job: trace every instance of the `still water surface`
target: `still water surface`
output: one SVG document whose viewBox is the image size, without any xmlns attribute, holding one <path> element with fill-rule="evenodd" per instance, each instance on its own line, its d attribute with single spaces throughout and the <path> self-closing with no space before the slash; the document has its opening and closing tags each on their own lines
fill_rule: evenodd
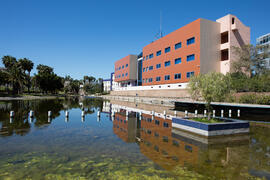
<svg viewBox="0 0 270 180">
<path fill-rule="evenodd" d="M 127 119 L 125 109 L 119 109 L 112 119 L 109 113 L 115 105 L 98 99 L 87 99 L 81 100 L 74 98 L 72 99 L 38 100 L 28 101 L 6 101 L 0 102 L 0 179 L 243 179 L 270 178 L 270 127 L 266 124 L 252 124 L 249 135 L 226 137 L 218 139 L 206 140 L 172 128 L 171 120 L 158 117 L 153 118 L 149 115 L 143 113 L 141 120 L 136 112 L 131 112 Z M 9 110 L 15 110 L 15 118 L 10 121 L 9 116 Z M 36 116 L 31 120 L 28 116 L 29 110 L 34 110 Z M 86 113 L 85 119 L 81 118 L 82 106 Z M 47 114 L 48 110 L 52 110 L 52 118 L 48 119 Z M 69 110 L 69 118 L 65 118 L 65 110 Z M 97 110 L 102 112 L 100 118 L 97 117 Z"/>
</svg>

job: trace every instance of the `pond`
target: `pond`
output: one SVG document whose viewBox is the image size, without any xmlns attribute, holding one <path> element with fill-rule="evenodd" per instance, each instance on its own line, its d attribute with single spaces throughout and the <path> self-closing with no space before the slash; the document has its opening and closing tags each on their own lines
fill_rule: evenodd
<svg viewBox="0 0 270 180">
<path fill-rule="evenodd" d="M 217 139 L 206 139 L 172 128 L 171 120 L 158 117 L 153 117 L 145 112 L 140 116 L 136 109 L 126 116 L 126 109 L 115 102 L 111 103 L 100 99 L 92 98 L 87 99 L 71 98 L 67 99 L 42 100 L 20 101 L 0 101 L 0 179 L 132 179 L 243 179 L 270 178 L 270 127 L 266 124 L 251 124 L 250 134 L 228 137 L 221 137 Z M 30 119 L 28 115 L 29 110 L 34 110 L 34 118 Z M 9 113 L 12 109 L 15 113 L 14 119 L 9 119 Z M 113 118 L 110 113 L 112 109 L 117 111 Z M 69 110 L 69 118 L 65 117 L 65 110 Z M 48 120 L 48 111 L 52 111 L 52 117 Z M 85 112 L 85 118 L 81 117 L 82 108 Z M 101 112 L 100 117 L 97 116 L 97 111 Z"/>
</svg>

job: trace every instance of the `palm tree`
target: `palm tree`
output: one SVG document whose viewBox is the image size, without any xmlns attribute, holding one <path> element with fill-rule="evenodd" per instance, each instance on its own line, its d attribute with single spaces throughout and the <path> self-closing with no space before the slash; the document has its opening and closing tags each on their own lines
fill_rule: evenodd
<svg viewBox="0 0 270 180">
<path fill-rule="evenodd" d="M 25 79 L 25 74 L 23 73 L 21 65 L 17 62 L 16 58 L 11 56 L 4 56 L 2 59 L 2 61 L 7 70 L 8 74 L 8 79 L 12 84 L 13 89 L 13 93 L 20 93 L 23 86 L 23 83 Z"/>
<path fill-rule="evenodd" d="M 27 82 L 28 92 L 29 94 L 31 82 L 30 79 L 31 79 L 30 77 L 30 73 L 33 68 L 34 64 L 32 61 L 26 58 L 22 58 L 24 59 L 19 59 L 18 63 L 19 63 L 21 67 L 25 74 L 25 71 L 28 71 Z"/>
<path fill-rule="evenodd" d="M 17 62 L 16 58 L 11 56 L 3 56 L 2 58 L 2 62 L 8 71 L 9 70 L 17 63 Z"/>
</svg>

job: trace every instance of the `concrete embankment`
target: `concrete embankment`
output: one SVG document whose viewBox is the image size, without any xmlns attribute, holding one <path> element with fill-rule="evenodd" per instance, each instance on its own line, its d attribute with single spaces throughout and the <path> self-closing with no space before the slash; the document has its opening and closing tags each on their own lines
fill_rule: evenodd
<svg viewBox="0 0 270 180">
<path fill-rule="evenodd" d="M 106 96 L 101 96 L 105 99 L 113 100 L 118 101 L 124 101 L 131 102 L 136 104 L 141 103 L 146 104 L 159 105 L 171 107 L 173 108 L 175 106 L 175 102 L 177 101 L 181 101 L 181 99 L 180 99 L 174 98 L 167 98 L 149 97 L 143 97 L 125 96 L 118 96 L 104 95 Z M 189 99 L 182 99 L 186 101 Z"/>
</svg>

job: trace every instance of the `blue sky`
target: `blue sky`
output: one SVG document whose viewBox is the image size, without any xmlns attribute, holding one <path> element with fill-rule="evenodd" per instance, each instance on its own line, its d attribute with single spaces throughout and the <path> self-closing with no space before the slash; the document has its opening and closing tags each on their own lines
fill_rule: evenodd
<svg viewBox="0 0 270 180">
<path fill-rule="evenodd" d="M 74 78 L 80 79 L 85 75 L 105 78 L 109 78 L 110 73 L 114 68 L 114 61 L 115 61 L 129 54 L 138 54 L 142 51 L 142 47 L 153 41 L 155 36 L 159 30 L 159 24 L 160 10 L 162 13 L 162 25 L 165 35 L 199 18 L 205 18 L 211 20 L 215 20 L 229 13 L 235 15 L 246 25 L 251 27 L 251 43 L 254 44 L 256 37 L 270 32 L 270 25 L 269 21 L 270 17 L 270 0 L 248 0 L 244 1 L 228 0 L 227 1 L 205 0 L 174 1 L 166 0 L 161 1 L 157 0 L 48 0 L 0 0 L 0 21 L 1 25 L 0 32 L 0 56 L 11 55 L 17 58 L 21 58 L 25 57 L 30 59 L 35 63 L 35 67 L 39 64 L 45 64 L 51 66 L 58 75 L 62 76 L 69 75 Z"/>
</svg>

